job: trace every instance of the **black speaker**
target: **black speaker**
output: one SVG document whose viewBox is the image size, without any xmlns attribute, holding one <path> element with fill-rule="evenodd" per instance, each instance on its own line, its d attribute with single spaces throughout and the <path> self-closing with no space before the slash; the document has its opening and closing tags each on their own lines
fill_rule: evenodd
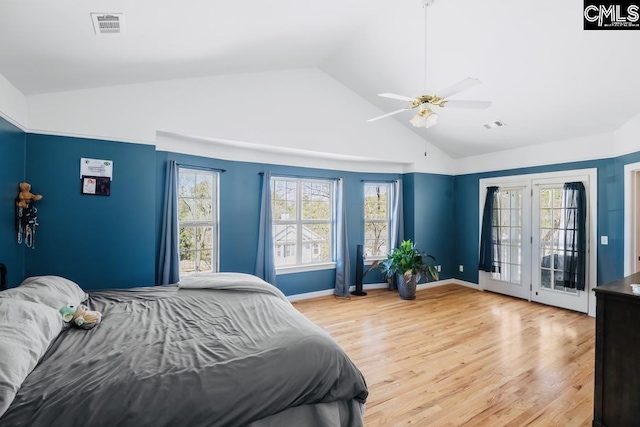
<svg viewBox="0 0 640 427">
<path fill-rule="evenodd" d="M 0 290 L 5 290 L 6 288 L 7 269 L 5 265 L 1 263 L 0 264 Z"/>
<path fill-rule="evenodd" d="M 363 274 L 364 266 L 363 249 L 363 245 L 357 245 L 356 262 L 356 276 L 355 291 L 351 292 L 352 295 L 359 296 L 364 296 L 368 294 L 363 291 Z"/>
</svg>

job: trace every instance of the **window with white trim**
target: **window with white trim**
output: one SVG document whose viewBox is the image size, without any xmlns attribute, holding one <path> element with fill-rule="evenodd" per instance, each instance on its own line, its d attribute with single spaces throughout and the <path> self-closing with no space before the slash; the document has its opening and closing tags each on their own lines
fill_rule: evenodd
<svg viewBox="0 0 640 427">
<path fill-rule="evenodd" d="M 303 266 L 333 262 L 334 246 L 334 181 L 314 179 L 303 179 L 279 177 L 272 177 L 271 184 L 272 220 L 273 233 L 274 255 L 276 268 L 286 267 Z"/>
<path fill-rule="evenodd" d="M 181 275 L 198 272 L 218 271 L 218 252 L 219 242 L 218 231 L 219 227 L 218 186 L 219 173 L 203 170 L 197 170 L 179 167 L 178 172 L 178 215 L 180 271 Z"/>
<path fill-rule="evenodd" d="M 364 182 L 364 255 L 366 259 L 381 259 L 387 256 L 390 250 L 389 246 L 390 238 L 391 205 L 392 183 L 370 183 Z"/>
</svg>

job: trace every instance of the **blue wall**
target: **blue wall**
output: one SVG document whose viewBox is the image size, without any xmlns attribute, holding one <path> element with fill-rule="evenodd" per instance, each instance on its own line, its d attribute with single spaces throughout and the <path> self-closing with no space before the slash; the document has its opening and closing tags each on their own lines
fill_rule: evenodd
<svg viewBox="0 0 640 427">
<path fill-rule="evenodd" d="M 569 163 L 456 176 L 454 178 L 454 190 L 455 194 L 454 213 L 456 251 L 456 263 L 464 265 L 465 271 L 461 273 L 455 273 L 455 277 L 469 282 L 478 283 L 479 235 L 479 180 L 485 178 L 591 168 L 598 168 L 598 217 L 597 230 L 598 236 L 606 235 L 609 237 L 609 245 L 600 245 L 598 237 L 597 274 L 597 283 L 602 284 L 622 277 L 624 264 L 624 164 L 640 161 L 640 153 L 635 153 L 630 155 L 609 159 Z"/>
<path fill-rule="evenodd" d="M 0 238 L 1 261 L 8 265 L 11 285 L 16 285 L 27 275 L 58 274 L 76 281 L 86 289 L 121 288 L 153 285 L 155 276 L 166 162 L 169 158 L 186 165 L 227 169 L 220 177 L 220 271 L 253 272 L 255 263 L 261 176 L 260 171 L 269 170 L 275 174 L 344 179 L 345 196 L 348 200 L 347 227 L 350 246 L 352 283 L 355 278 L 355 248 L 363 239 L 363 181 L 403 179 L 405 237 L 413 239 L 420 249 L 435 256 L 442 267 L 441 278 L 455 277 L 477 284 L 479 217 L 479 180 L 483 178 L 588 168 L 598 168 L 598 235 L 609 235 L 609 246 L 598 245 L 598 284 L 623 277 L 623 202 L 624 164 L 640 161 L 640 152 L 616 158 L 456 176 L 417 173 L 405 174 L 371 174 L 229 161 L 157 151 L 151 146 L 78 138 L 25 134 L 0 118 L 0 203 L 6 207 L 0 211 Z M 18 181 L 30 181 L 34 192 L 45 196 L 38 204 L 39 225 L 36 236 L 36 250 L 26 249 L 15 242 L 13 207 Z M 79 161 L 82 157 L 114 160 L 114 177 L 110 197 L 80 195 Z M 334 269 L 313 272 L 279 275 L 277 284 L 287 295 L 333 288 Z M 365 279 L 365 283 L 377 283 L 383 280 L 375 269 Z M 459 264 L 466 266 L 463 274 L 456 271 Z"/>
<path fill-rule="evenodd" d="M 7 280 L 8 286 L 17 286 L 24 278 L 24 246 L 17 243 L 17 235 L 15 227 L 15 199 L 18 194 L 18 184 L 24 180 L 25 174 L 25 133 L 0 117 L 0 261 L 8 267 Z"/>
<path fill-rule="evenodd" d="M 439 279 L 445 279 L 453 277 L 454 270 L 455 242 L 453 238 L 454 224 L 454 219 L 451 213 L 454 208 L 454 181 L 453 176 L 421 173 L 404 174 L 403 185 L 403 196 L 405 231 L 405 238 L 413 240 L 419 249 L 434 256 L 442 268 Z"/>
<path fill-rule="evenodd" d="M 44 195 L 38 206 L 38 223 L 34 250 L 25 249 L 25 268 L 27 276 L 50 274 L 60 275 L 75 281 L 85 289 L 116 288 L 153 285 L 155 266 L 155 210 L 156 206 L 155 147 L 89 139 L 26 134 L 26 175 L 35 193 Z M 113 160 L 113 177 L 110 196 L 81 195 L 80 157 Z"/>
</svg>

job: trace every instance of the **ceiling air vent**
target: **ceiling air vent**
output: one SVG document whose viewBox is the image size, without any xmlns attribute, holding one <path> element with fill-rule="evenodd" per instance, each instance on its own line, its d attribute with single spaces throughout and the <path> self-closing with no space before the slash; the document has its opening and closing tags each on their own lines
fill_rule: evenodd
<svg viewBox="0 0 640 427">
<path fill-rule="evenodd" d="M 113 34 L 119 34 L 124 33 L 124 17 L 122 13 L 91 13 L 94 28 L 96 35 Z"/>
<path fill-rule="evenodd" d="M 500 120 L 498 120 L 484 124 L 484 127 L 487 129 L 491 129 L 495 128 L 502 127 L 506 126 L 506 124 Z"/>
</svg>

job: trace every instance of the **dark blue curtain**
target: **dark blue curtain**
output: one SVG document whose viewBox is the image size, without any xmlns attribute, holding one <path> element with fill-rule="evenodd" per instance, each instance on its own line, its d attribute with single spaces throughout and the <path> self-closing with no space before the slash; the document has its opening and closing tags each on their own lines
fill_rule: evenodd
<svg viewBox="0 0 640 427">
<path fill-rule="evenodd" d="M 272 219 L 271 188 L 271 173 L 267 171 L 263 173 L 262 183 L 261 206 L 259 224 L 259 231 L 255 275 L 270 283 L 275 286 L 277 285 L 276 272 L 274 257 Z"/>
<path fill-rule="evenodd" d="M 500 187 L 492 186 L 487 188 L 486 198 L 483 213 L 480 248 L 479 270 L 487 272 L 500 272 L 500 237 L 499 204 L 497 200 L 497 194 Z"/>
<path fill-rule="evenodd" d="M 585 290 L 586 256 L 586 192 L 583 182 L 570 182 L 564 184 L 563 195 L 564 233 L 564 251 L 563 255 L 564 267 L 564 287 L 580 290 Z"/>
<path fill-rule="evenodd" d="M 160 242 L 157 277 L 156 281 L 158 285 L 174 284 L 180 280 L 179 273 L 180 268 L 179 259 L 179 252 L 178 229 L 177 192 L 178 166 L 174 160 L 169 160 L 167 164 L 164 199 L 163 218 Z"/>
</svg>

